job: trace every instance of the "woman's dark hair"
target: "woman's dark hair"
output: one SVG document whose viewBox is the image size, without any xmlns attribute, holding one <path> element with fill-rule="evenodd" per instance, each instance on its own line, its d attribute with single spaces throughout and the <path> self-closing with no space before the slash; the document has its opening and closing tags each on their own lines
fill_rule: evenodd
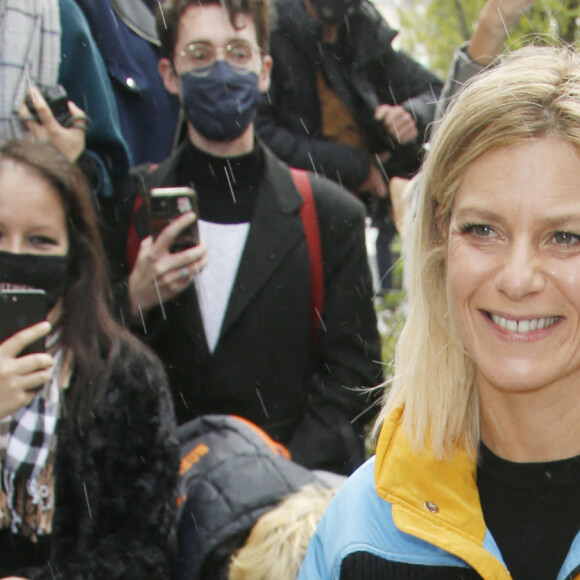
<svg viewBox="0 0 580 580">
<path fill-rule="evenodd" d="M 159 5 L 156 18 L 157 29 L 160 42 L 160 55 L 173 61 L 178 32 L 179 23 L 184 12 L 191 6 L 220 5 L 227 11 L 230 21 L 235 29 L 243 29 L 245 25 L 244 19 L 239 17 L 246 15 L 252 18 L 255 25 L 258 45 L 264 55 L 269 51 L 270 20 L 268 0 L 168 0 L 164 3 Z"/>
<path fill-rule="evenodd" d="M 0 169 L 6 160 L 25 166 L 49 183 L 60 196 L 65 211 L 69 244 L 69 260 L 66 285 L 62 301 L 62 312 L 56 327 L 60 330 L 59 342 L 66 351 L 74 353 L 74 371 L 73 382 L 67 394 L 67 414 L 75 419 L 87 415 L 98 400 L 109 367 L 105 362 L 119 347 L 119 338 L 130 336 L 112 317 L 109 311 L 111 296 L 104 255 L 92 193 L 84 176 L 77 166 L 69 162 L 51 145 L 36 143 L 25 139 L 6 142 L 0 149 Z"/>
</svg>

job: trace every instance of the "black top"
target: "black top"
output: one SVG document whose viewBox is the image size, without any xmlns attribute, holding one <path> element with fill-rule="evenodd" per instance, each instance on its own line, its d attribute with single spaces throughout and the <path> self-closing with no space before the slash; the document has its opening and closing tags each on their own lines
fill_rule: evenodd
<svg viewBox="0 0 580 580">
<path fill-rule="evenodd" d="M 200 218 L 215 223 L 245 223 L 250 222 L 263 171 L 264 162 L 261 148 L 255 146 L 250 153 L 235 157 L 222 158 L 209 155 L 189 143 L 177 171 L 179 184 L 193 186 L 197 193 Z"/>
<path fill-rule="evenodd" d="M 517 463 L 505 460 L 493 454 L 485 445 L 481 444 L 477 474 L 477 483 L 485 522 L 494 537 L 512 577 L 517 580 L 533 578 L 555 579 L 564 561 L 573 540 L 580 528 L 580 456 L 560 461 L 535 463 Z"/>
</svg>

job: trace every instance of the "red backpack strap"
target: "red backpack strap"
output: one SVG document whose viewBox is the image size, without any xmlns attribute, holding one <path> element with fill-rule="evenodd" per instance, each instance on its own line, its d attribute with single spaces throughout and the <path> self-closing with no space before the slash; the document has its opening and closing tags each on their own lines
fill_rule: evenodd
<svg viewBox="0 0 580 580">
<path fill-rule="evenodd" d="M 317 343 L 319 323 L 322 319 L 324 298 L 324 283 L 319 225 L 310 181 L 307 171 L 291 168 L 291 172 L 294 182 L 304 201 L 300 209 L 300 213 L 306 238 L 310 261 L 311 283 L 311 321 L 313 341 Z"/>
<path fill-rule="evenodd" d="M 151 163 L 142 165 L 133 170 L 136 176 L 140 178 L 140 181 L 143 185 L 142 189 L 137 194 L 134 201 L 131 213 L 129 229 L 125 248 L 127 264 L 129 272 L 133 270 L 139 251 L 143 232 L 139 236 L 139 231 L 136 223 L 136 219 L 139 214 L 144 211 L 144 197 L 145 193 L 144 176 L 153 172 L 159 164 Z"/>
</svg>

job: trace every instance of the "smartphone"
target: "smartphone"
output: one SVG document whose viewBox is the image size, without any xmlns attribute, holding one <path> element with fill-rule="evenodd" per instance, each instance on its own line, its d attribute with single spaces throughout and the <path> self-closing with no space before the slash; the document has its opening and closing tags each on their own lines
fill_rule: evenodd
<svg viewBox="0 0 580 580">
<path fill-rule="evenodd" d="M 71 117 L 70 111 L 68 105 L 68 97 L 65 89 L 60 85 L 55 85 L 57 86 L 40 89 L 41 93 L 45 99 L 54 116 L 59 123 L 66 127 L 70 125 Z M 25 102 L 33 118 L 37 122 L 41 123 L 33 101 L 28 93 L 25 98 Z"/>
<path fill-rule="evenodd" d="M 1 289 L 0 294 L 0 343 L 20 331 L 47 319 L 48 308 L 47 296 L 45 290 L 27 289 Z M 45 336 L 26 347 L 18 356 L 34 353 L 45 352 Z"/>
<path fill-rule="evenodd" d="M 159 234 L 166 226 L 186 212 L 192 211 L 198 213 L 196 190 L 190 187 L 164 187 L 151 189 L 148 202 L 151 235 L 156 239 Z M 198 224 L 197 220 L 180 233 L 170 248 L 170 252 L 175 253 L 199 244 Z"/>
</svg>

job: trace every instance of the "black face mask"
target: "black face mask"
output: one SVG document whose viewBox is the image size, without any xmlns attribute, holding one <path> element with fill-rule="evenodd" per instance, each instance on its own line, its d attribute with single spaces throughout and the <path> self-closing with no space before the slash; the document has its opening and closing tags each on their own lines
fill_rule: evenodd
<svg viewBox="0 0 580 580">
<path fill-rule="evenodd" d="M 63 256 L 47 255 L 22 254 L 0 251 L 0 286 L 9 287 L 23 287 L 44 290 L 47 294 L 49 309 L 53 308 L 66 289 L 69 259 L 68 255 Z"/>
<path fill-rule="evenodd" d="M 331 23 L 337 23 L 343 20 L 345 16 L 354 13 L 360 7 L 360 0 L 311 0 L 312 5 L 318 14 L 320 19 L 323 21 Z"/>
</svg>

